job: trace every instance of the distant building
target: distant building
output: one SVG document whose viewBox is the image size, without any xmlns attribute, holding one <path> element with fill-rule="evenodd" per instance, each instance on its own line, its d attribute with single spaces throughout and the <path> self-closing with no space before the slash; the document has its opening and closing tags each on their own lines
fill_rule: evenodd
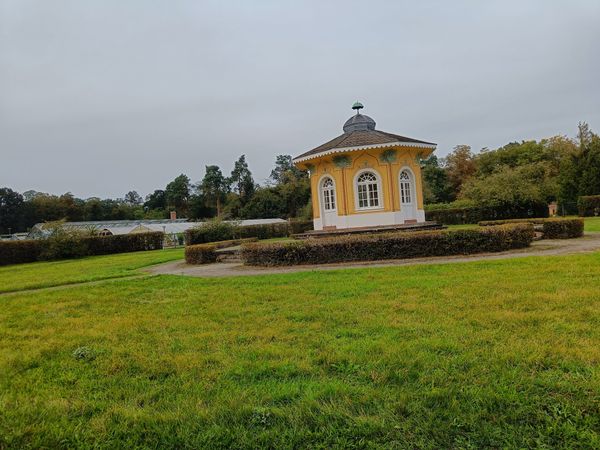
<svg viewBox="0 0 600 450">
<path fill-rule="evenodd" d="M 436 144 L 377 130 L 373 119 L 359 113 L 364 106 L 356 101 L 352 108 L 357 111 L 343 126 L 343 134 L 324 144 L 293 159 L 295 166 L 310 172 L 314 230 L 327 230 L 394 225 L 425 222 L 423 204 L 420 159 L 429 157 L 436 148 Z"/>
</svg>

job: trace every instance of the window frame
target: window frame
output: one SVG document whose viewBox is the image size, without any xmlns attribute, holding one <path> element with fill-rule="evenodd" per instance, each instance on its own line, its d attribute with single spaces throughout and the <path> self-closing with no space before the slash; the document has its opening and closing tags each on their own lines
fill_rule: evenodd
<svg viewBox="0 0 600 450">
<path fill-rule="evenodd" d="M 375 170 L 371 168 L 366 168 L 359 171 L 355 174 L 354 181 L 355 211 L 365 211 L 382 210 L 384 209 L 381 177 L 379 173 Z M 375 182 L 369 184 L 375 184 L 377 191 L 377 199 L 378 205 L 374 206 L 360 206 L 359 195 L 359 178 L 365 173 L 369 173 L 373 174 L 375 178 Z M 368 184 L 364 183 L 367 187 L 367 200 L 369 204 L 371 203 L 370 199 L 371 190 L 368 189 Z"/>
</svg>

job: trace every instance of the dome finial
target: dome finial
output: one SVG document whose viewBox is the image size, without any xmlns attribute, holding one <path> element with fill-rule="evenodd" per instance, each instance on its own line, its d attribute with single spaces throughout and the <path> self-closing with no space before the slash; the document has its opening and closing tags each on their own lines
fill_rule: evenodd
<svg viewBox="0 0 600 450">
<path fill-rule="evenodd" d="M 363 104 L 358 101 L 357 101 L 352 105 L 352 109 L 355 110 L 356 110 L 357 115 L 359 114 L 359 110 L 363 108 L 364 108 Z"/>
</svg>

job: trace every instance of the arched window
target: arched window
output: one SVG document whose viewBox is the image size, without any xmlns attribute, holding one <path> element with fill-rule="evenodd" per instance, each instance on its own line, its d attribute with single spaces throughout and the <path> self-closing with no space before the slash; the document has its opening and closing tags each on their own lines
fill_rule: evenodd
<svg viewBox="0 0 600 450">
<path fill-rule="evenodd" d="M 321 186 L 322 195 L 323 207 L 325 211 L 331 211 L 336 209 L 335 196 L 335 189 L 333 181 L 331 178 L 327 177 L 322 181 Z"/>
<path fill-rule="evenodd" d="M 358 208 L 376 208 L 380 206 L 379 192 L 380 190 L 377 176 L 371 172 L 362 172 L 357 179 Z"/>
<path fill-rule="evenodd" d="M 403 170 L 400 175 L 400 186 L 401 202 L 404 204 L 413 204 L 413 196 L 412 187 L 411 176 L 407 170 Z"/>
</svg>

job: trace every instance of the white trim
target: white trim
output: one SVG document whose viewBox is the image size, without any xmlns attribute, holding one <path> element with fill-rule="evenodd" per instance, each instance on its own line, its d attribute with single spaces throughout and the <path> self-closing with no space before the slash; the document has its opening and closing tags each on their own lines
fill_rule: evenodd
<svg viewBox="0 0 600 450">
<path fill-rule="evenodd" d="M 295 163 L 297 163 L 324 156 L 336 153 L 346 152 L 376 148 L 382 148 L 398 146 L 411 147 L 417 147 L 431 149 L 435 150 L 437 144 L 429 144 L 397 141 L 383 144 L 374 144 L 350 147 L 336 148 L 313 154 L 302 157 L 298 157 L 291 160 Z"/>
<path fill-rule="evenodd" d="M 381 176 L 378 171 L 372 168 L 365 168 L 356 172 L 353 181 L 355 208 L 356 212 L 362 211 L 384 210 L 384 199 L 382 187 L 382 180 Z M 377 189 L 378 199 L 378 206 L 360 207 L 359 208 L 358 186 L 358 179 L 360 175 L 367 172 L 369 172 L 374 174 L 376 178 Z"/>
</svg>

